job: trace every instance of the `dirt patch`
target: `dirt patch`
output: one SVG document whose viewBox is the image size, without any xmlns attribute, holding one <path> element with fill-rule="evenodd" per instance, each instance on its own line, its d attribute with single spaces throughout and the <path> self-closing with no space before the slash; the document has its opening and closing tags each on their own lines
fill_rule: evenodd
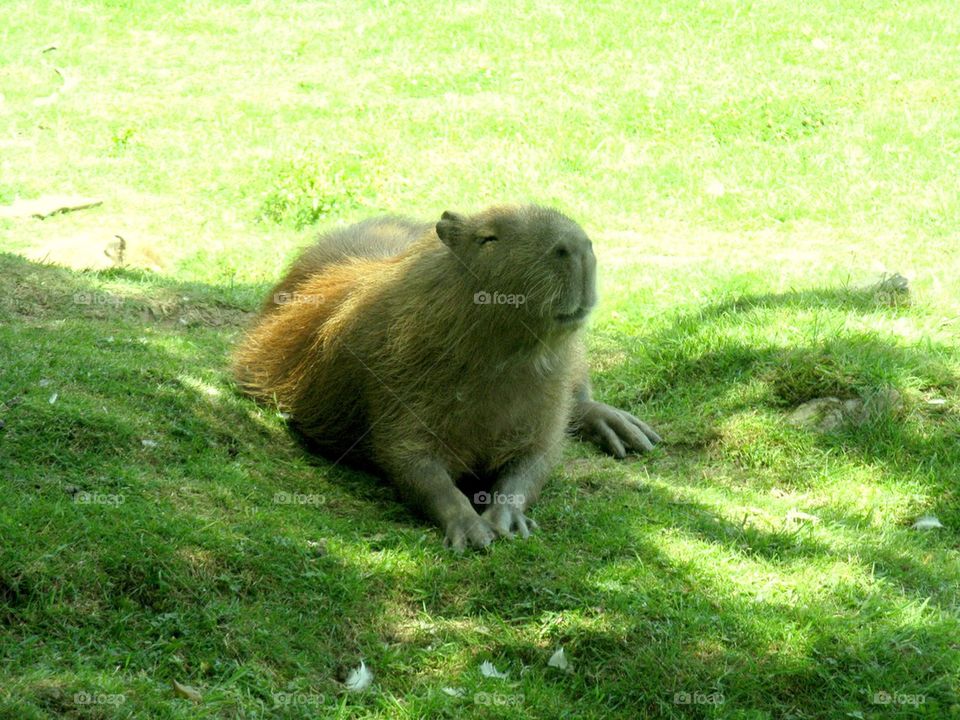
<svg viewBox="0 0 960 720">
<path fill-rule="evenodd" d="M 177 298 L 132 300 L 141 307 L 140 318 L 145 323 L 158 323 L 168 325 L 177 325 L 190 327 L 201 326 L 213 327 L 246 325 L 256 313 L 214 302 L 199 302 L 187 297 Z"/>
<path fill-rule="evenodd" d="M 123 236 L 105 231 L 88 231 L 67 237 L 46 242 L 18 252 L 31 261 L 47 264 L 53 264 L 77 270 L 101 270 L 118 267 L 135 267 L 160 272 L 164 269 L 165 263 L 161 254 L 154 249 L 146 240 L 131 240 Z"/>
</svg>

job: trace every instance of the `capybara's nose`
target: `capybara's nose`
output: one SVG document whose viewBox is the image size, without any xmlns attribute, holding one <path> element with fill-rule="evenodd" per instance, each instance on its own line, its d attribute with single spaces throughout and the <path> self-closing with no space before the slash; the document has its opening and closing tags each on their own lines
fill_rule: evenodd
<svg viewBox="0 0 960 720">
<path fill-rule="evenodd" d="M 568 267 L 570 287 L 576 288 L 579 301 L 578 307 L 589 309 L 596 303 L 595 279 L 596 275 L 596 260 L 592 250 L 592 244 L 587 238 L 569 237 L 558 241 L 551 252 Z"/>
<path fill-rule="evenodd" d="M 587 240 L 579 259 L 582 264 L 583 298 L 582 302 L 584 306 L 591 307 L 596 304 L 596 259 L 593 253 L 591 242 Z"/>
<path fill-rule="evenodd" d="M 586 238 L 563 238 L 556 243 L 553 248 L 553 254 L 560 259 L 565 259 L 569 258 L 576 262 L 586 258 L 593 259 L 592 242 Z"/>
</svg>

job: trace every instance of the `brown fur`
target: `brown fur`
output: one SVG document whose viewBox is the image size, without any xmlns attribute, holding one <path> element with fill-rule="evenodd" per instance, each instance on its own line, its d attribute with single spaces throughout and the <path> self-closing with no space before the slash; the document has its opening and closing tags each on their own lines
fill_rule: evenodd
<svg viewBox="0 0 960 720">
<path fill-rule="evenodd" d="M 573 384 L 580 375 L 581 349 L 577 333 L 550 334 L 550 329 L 525 327 L 516 307 L 474 304 L 475 292 L 502 291 L 477 285 L 431 227 L 397 256 L 368 258 L 334 257 L 323 263 L 325 243 L 308 248 L 270 295 L 271 309 L 236 353 L 237 375 L 248 392 L 289 412 L 301 431 L 329 452 L 344 453 L 359 440 L 356 450 L 377 460 L 384 455 L 432 452 L 442 457 L 452 470 L 494 469 L 506 463 L 520 450 L 536 444 L 553 444 L 568 424 Z M 495 255 L 486 269 L 499 287 L 517 288 L 535 274 Z M 411 226 L 391 224 L 372 236 L 401 236 Z M 284 304 L 272 303 L 275 295 L 290 293 Z M 540 342 L 537 335 L 545 335 L 551 343 Z M 379 449 L 379 437 L 388 446 Z"/>
<path fill-rule="evenodd" d="M 268 298 L 262 315 L 234 356 L 235 375 L 246 392 L 289 413 L 299 430 L 334 460 L 346 455 L 371 462 L 394 480 L 407 497 L 443 523 L 454 546 L 487 544 L 486 530 L 465 540 L 450 528 L 457 523 L 469 535 L 470 508 L 449 492 L 448 485 L 465 476 L 501 477 L 500 488 L 527 493 L 521 507 L 528 508 L 555 459 L 562 438 L 570 423 L 575 391 L 588 403 L 580 322 L 595 302 L 593 257 L 589 241 L 577 225 L 555 211 L 529 206 L 494 208 L 469 218 L 447 212 L 436 226 L 394 218 L 374 220 L 328 234 L 301 255 Z M 524 295 L 523 304 L 478 304 L 474 299 L 480 292 Z M 519 509 L 507 524 L 525 521 Z M 502 480 L 513 472 L 524 479 Z"/>
</svg>

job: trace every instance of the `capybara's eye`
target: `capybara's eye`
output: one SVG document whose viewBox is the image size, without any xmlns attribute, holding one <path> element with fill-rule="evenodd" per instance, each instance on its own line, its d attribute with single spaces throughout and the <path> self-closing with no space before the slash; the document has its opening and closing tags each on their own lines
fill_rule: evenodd
<svg viewBox="0 0 960 720">
<path fill-rule="evenodd" d="M 495 241 L 499 238 L 493 235 L 485 235 L 478 238 L 481 245 L 491 242 Z"/>
</svg>

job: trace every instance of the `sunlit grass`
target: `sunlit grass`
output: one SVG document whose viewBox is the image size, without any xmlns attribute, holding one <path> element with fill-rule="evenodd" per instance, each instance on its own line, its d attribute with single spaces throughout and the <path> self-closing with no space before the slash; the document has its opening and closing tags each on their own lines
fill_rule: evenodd
<svg viewBox="0 0 960 720">
<path fill-rule="evenodd" d="M 123 238 L 162 261 L 163 269 L 75 272 L 0 254 L 0 658 L 0 718 L 409 717 L 937 718 L 958 715 L 960 391 L 960 199 L 956 158 L 960 147 L 960 18 L 952 4 L 672 2 L 593 4 L 502 3 L 14 2 L 0 4 L 0 203 L 62 192 L 102 197 L 102 206 L 45 220 L 0 218 L 0 250 L 21 252 L 68 238 Z M 617 463 L 573 442 L 534 514 L 543 529 L 532 539 L 455 559 L 442 550 L 440 535 L 401 506 L 389 486 L 305 455 L 274 410 L 239 397 L 227 373 L 228 353 L 272 280 L 318 229 L 388 211 L 426 219 L 506 201 L 553 204 L 581 222 L 596 242 L 602 293 L 588 339 L 596 393 L 654 423 L 667 440 L 653 455 Z M 796 405 L 824 395 L 866 398 L 892 390 L 901 400 L 860 426 L 822 434 L 786 422 Z M 363 659 L 376 675 L 370 692 L 347 695 L 339 681 Z M 911 280 L 904 296 L 879 295 L 869 285 L 897 271 Z M 202 705 L 175 698 L 172 679 L 202 691 Z M 565 647 L 572 673 L 546 666 L 556 648 Z M 505 682 L 480 676 L 484 659 L 510 674 Z M 929 513 L 945 527 L 920 533 L 911 524 Z"/>
</svg>

